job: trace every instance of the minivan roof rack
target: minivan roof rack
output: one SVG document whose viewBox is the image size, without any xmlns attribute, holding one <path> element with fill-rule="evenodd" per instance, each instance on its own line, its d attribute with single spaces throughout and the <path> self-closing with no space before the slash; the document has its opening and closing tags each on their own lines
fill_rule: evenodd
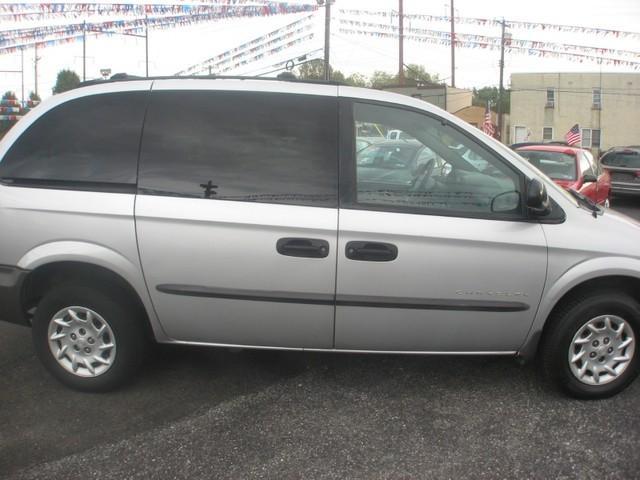
<svg viewBox="0 0 640 480">
<path fill-rule="evenodd" d="M 236 80 L 252 80 L 279 81 L 299 83 L 305 83 L 331 85 L 338 86 L 345 86 L 344 82 L 319 80 L 299 79 L 292 75 L 280 75 L 276 77 L 242 76 L 230 76 L 211 74 L 213 75 L 201 75 L 179 76 L 174 75 L 166 76 L 151 76 L 149 77 L 130 75 L 126 73 L 117 73 L 106 79 L 94 79 L 81 82 L 77 87 L 83 87 L 92 85 L 125 81 L 148 80 L 186 79 L 205 79 Z"/>
</svg>

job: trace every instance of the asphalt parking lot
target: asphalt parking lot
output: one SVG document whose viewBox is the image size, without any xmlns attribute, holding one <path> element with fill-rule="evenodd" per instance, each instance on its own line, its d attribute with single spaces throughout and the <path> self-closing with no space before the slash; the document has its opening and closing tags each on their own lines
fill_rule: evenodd
<svg viewBox="0 0 640 480">
<path fill-rule="evenodd" d="M 239 351 L 197 348 L 158 347 L 135 384 L 110 394 L 79 394 L 59 385 L 40 366 L 33 353 L 28 329 L 0 322 L 0 478 L 392 478 L 572 478 L 625 479 L 640 478 L 640 380 L 618 396 L 604 401 L 587 402 L 568 399 L 541 382 L 533 365 L 521 366 L 511 359 L 381 356 Z M 614 199 L 612 207 L 640 219 L 640 200 Z"/>
</svg>

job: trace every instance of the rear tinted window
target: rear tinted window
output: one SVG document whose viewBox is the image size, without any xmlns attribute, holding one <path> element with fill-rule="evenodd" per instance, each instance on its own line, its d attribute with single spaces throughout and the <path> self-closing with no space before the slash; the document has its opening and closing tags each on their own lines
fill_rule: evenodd
<svg viewBox="0 0 640 480">
<path fill-rule="evenodd" d="M 332 207 L 337 205 L 337 99 L 330 97 L 265 93 L 206 91 L 162 91 L 153 93 L 145 127 L 141 160 L 139 185 L 141 193 L 215 199 Z"/>
<path fill-rule="evenodd" d="M 557 180 L 576 180 L 577 176 L 577 172 L 576 157 L 571 155 L 560 152 L 539 151 L 527 150 L 517 150 L 517 153 L 526 159 L 532 164 L 551 178 Z"/>
<path fill-rule="evenodd" d="M 614 152 L 606 154 L 602 159 L 601 163 L 606 166 L 636 168 L 640 168 L 640 153 L 636 152 Z"/>
<path fill-rule="evenodd" d="M 135 184 L 140 136 L 148 94 L 144 92 L 122 92 L 88 96 L 66 102 L 56 107 L 42 116 L 20 136 L 0 162 L 0 177 L 6 179 L 34 181 L 87 182 L 122 184 Z"/>
</svg>

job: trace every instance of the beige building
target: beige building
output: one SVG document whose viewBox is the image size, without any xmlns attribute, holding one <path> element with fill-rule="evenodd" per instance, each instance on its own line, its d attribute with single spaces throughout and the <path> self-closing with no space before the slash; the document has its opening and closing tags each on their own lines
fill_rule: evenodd
<svg viewBox="0 0 640 480">
<path fill-rule="evenodd" d="M 392 86 L 384 87 L 383 90 L 399 93 L 426 101 L 452 113 L 472 105 L 472 90 L 455 88 L 442 84 L 423 84 L 416 86 Z"/>
<path fill-rule="evenodd" d="M 582 146 L 592 149 L 596 154 L 613 146 L 636 145 L 640 144 L 640 73 L 597 73 L 520 73 L 511 75 L 511 93 L 510 138 L 512 142 L 563 140 L 566 133 L 577 123 L 580 127 L 582 135 Z"/>
</svg>

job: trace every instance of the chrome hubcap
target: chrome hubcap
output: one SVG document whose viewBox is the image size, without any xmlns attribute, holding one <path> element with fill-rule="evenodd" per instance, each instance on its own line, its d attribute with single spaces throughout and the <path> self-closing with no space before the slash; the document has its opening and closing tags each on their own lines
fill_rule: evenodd
<svg viewBox="0 0 640 480">
<path fill-rule="evenodd" d="M 628 323 L 620 317 L 613 315 L 601 315 L 590 320 L 581 327 L 573 338 L 569 352 L 569 362 L 571 370 L 575 377 L 583 383 L 590 385 L 602 385 L 613 381 L 623 373 L 632 361 L 635 349 L 635 339 L 633 331 Z"/>
<path fill-rule="evenodd" d="M 116 353 L 116 344 L 114 335 L 108 323 L 96 312 L 88 308 L 77 306 L 73 306 L 62 309 L 52 317 L 48 329 L 49 347 L 54 357 L 63 368 L 77 376 L 86 377 L 96 377 L 103 374 L 112 366 Z"/>
</svg>

